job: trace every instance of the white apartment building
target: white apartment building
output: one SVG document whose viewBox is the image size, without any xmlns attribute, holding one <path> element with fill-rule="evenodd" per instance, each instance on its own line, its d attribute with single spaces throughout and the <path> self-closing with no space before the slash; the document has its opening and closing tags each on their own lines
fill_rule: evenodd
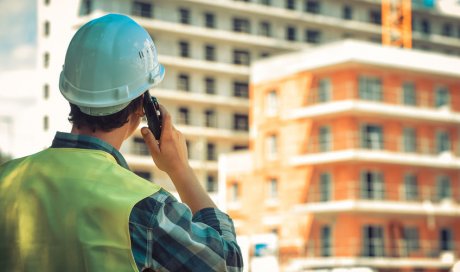
<svg viewBox="0 0 460 272">
<path fill-rule="evenodd" d="M 41 101 L 42 108 L 40 113 L 43 124 L 42 145 L 49 144 L 56 130 L 69 130 L 67 119 L 68 107 L 66 101 L 60 97 L 58 81 L 68 43 L 76 30 L 87 21 L 108 13 L 121 13 L 129 15 L 150 32 L 159 52 L 159 58 L 166 68 L 166 79 L 151 92 L 170 112 L 178 128 L 186 136 L 191 163 L 202 183 L 220 204 L 225 200 L 224 190 L 219 189 L 217 159 L 219 154 L 249 148 L 249 66 L 252 61 L 321 44 L 348 38 L 381 43 L 381 1 L 375 0 L 254 0 L 250 1 L 214 0 L 76 0 L 70 1 L 38 0 L 38 48 L 39 88 L 43 93 Z M 413 47 L 448 54 L 460 55 L 460 13 L 452 14 L 440 10 L 434 1 L 413 1 Z M 155 181 L 169 189 L 173 188 L 167 177 L 156 168 L 146 150 L 139 132 L 123 147 L 122 151 L 131 167 L 138 174 Z"/>
</svg>

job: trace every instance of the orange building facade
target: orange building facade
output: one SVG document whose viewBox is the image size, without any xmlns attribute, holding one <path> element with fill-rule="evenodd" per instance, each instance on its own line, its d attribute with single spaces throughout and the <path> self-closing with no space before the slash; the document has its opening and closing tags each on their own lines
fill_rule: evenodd
<svg viewBox="0 0 460 272">
<path fill-rule="evenodd" d="M 225 178 L 229 213 L 234 218 L 238 234 L 248 236 L 273 232 L 278 238 L 278 257 L 282 271 L 331 271 L 336 268 L 362 268 L 368 271 L 450 271 L 460 254 L 460 59 L 422 52 L 387 47 L 355 41 L 343 41 L 303 52 L 290 54 L 258 62 L 252 68 L 251 97 L 251 136 L 249 156 L 253 163 L 244 171 L 227 171 Z"/>
</svg>

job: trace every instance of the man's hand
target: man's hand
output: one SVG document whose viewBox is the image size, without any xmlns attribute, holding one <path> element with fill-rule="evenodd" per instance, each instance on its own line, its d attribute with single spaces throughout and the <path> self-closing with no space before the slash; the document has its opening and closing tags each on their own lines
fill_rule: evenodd
<svg viewBox="0 0 460 272">
<path fill-rule="evenodd" d="M 141 132 L 145 142 L 155 163 L 159 169 L 166 172 L 169 176 L 173 176 L 190 168 L 188 161 L 187 148 L 184 137 L 181 132 L 174 128 L 170 115 L 164 107 L 160 104 L 160 109 L 162 116 L 162 122 L 163 120 L 160 142 L 156 141 L 151 131 L 146 127 L 142 127 Z"/>
</svg>

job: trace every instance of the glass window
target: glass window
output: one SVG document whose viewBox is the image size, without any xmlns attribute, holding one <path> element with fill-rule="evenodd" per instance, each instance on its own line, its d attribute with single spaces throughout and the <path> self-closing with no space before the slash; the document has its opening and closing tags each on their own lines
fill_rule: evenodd
<svg viewBox="0 0 460 272">
<path fill-rule="evenodd" d="M 380 25 L 381 23 L 381 11 L 379 10 L 370 10 L 369 13 L 369 21 L 370 23 Z"/>
<path fill-rule="evenodd" d="M 132 146 L 132 150 L 133 154 L 144 156 L 146 156 L 150 155 L 150 154 L 143 138 L 139 137 L 134 137 L 133 139 Z"/>
<path fill-rule="evenodd" d="M 267 115 L 273 115 L 277 113 L 278 111 L 278 99 L 277 92 L 274 90 L 270 91 L 266 94 L 266 104 L 265 111 Z"/>
<path fill-rule="evenodd" d="M 145 17 L 149 18 L 152 17 L 152 5 L 151 3 L 136 1 L 135 0 L 132 4 L 132 14 L 135 16 Z"/>
<path fill-rule="evenodd" d="M 438 131 L 436 134 L 436 149 L 437 153 L 449 152 L 451 149 L 450 144 L 450 140 L 449 133 L 446 131 Z"/>
<path fill-rule="evenodd" d="M 272 4 L 272 0 L 260 0 L 260 3 L 263 5 L 270 6 Z"/>
<path fill-rule="evenodd" d="M 92 11 L 92 7 L 93 5 L 92 0 L 83 0 L 82 3 L 81 10 L 81 14 L 84 15 L 89 15 Z"/>
<path fill-rule="evenodd" d="M 320 43 L 321 37 L 321 32 L 317 30 L 312 30 L 310 29 L 305 31 L 305 41 L 309 43 Z"/>
<path fill-rule="evenodd" d="M 408 105 L 415 106 L 416 104 L 416 100 L 415 87 L 413 83 L 411 83 L 407 82 L 403 84 L 403 103 L 404 105 Z"/>
<path fill-rule="evenodd" d="M 185 24 L 190 24 L 191 19 L 190 16 L 190 10 L 185 8 L 180 8 L 179 11 L 179 19 L 180 23 Z"/>
<path fill-rule="evenodd" d="M 208 28 L 215 28 L 216 26 L 215 22 L 215 18 L 214 14 L 210 13 L 206 13 L 204 14 L 205 22 L 205 26 Z"/>
<path fill-rule="evenodd" d="M 264 22 L 260 22 L 259 27 L 259 34 L 263 36 L 270 37 L 271 35 L 271 24 L 269 22 L 263 21 Z"/>
<path fill-rule="evenodd" d="M 371 199 L 380 200 L 384 198 L 384 182 L 382 173 L 371 171 L 366 171 L 361 173 L 361 197 L 364 199 Z"/>
<path fill-rule="evenodd" d="M 304 8 L 306 12 L 317 14 L 320 13 L 320 2 L 316 0 L 305 0 L 305 6 Z"/>
<path fill-rule="evenodd" d="M 327 226 L 322 226 L 320 231 L 321 247 L 321 256 L 323 257 L 327 257 L 331 256 L 332 246 L 332 240 L 331 227 L 326 225 Z"/>
<path fill-rule="evenodd" d="M 407 127 L 403 129 L 403 151 L 406 152 L 416 152 L 416 133 L 414 128 L 407 128 Z"/>
<path fill-rule="evenodd" d="M 231 187 L 231 200 L 232 202 L 236 202 L 239 201 L 239 184 L 237 183 L 233 183 Z"/>
<path fill-rule="evenodd" d="M 363 76 L 359 78 L 359 95 L 361 99 L 369 100 L 374 101 L 382 101 L 382 99 L 381 80 L 379 78 L 373 77 L 367 77 Z"/>
<path fill-rule="evenodd" d="M 46 52 L 45 54 L 44 52 L 43 61 L 44 68 L 48 68 L 49 66 L 50 56 L 48 52 Z"/>
<path fill-rule="evenodd" d="M 216 149 L 216 147 L 214 143 L 207 143 L 207 157 L 206 157 L 208 161 L 213 161 L 217 160 Z"/>
<path fill-rule="evenodd" d="M 216 90 L 215 89 L 215 79 L 210 77 L 206 77 L 205 80 L 205 92 L 208 94 L 215 94 Z"/>
<path fill-rule="evenodd" d="M 285 0 L 285 7 L 286 9 L 295 10 L 295 0 Z"/>
<path fill-rule="evenodd" d="M 44 116 L 43 119 L 43 127 L 44 131 L 47 131 L 49 128 L 49 118 L 48 116 Z"/>
<path fill-rule="evenodd" d="M 439 232 L 439 247 L 441 251 L 449 251 L 453 250 L 453 243 L 454 239 L 452 230 L 449 228 L 441 228 Z"/>
<path fill-rule="evenodd" d="M 419 238 L 419 233 L 417 228 L 415 227 L 404 227 L 403 230 L 404 239 L 406 248 L 406 252 L 409 253 L 413 251 L 416 251 L 420 249 Z"/>
<path fill-rule="evenodd" d="M 332 200 L 332 193 L 331 174 L 329 173 L 321 173 L 320 176 L 320 201 L 323 202 Z"/>
<path fill-rule="evenodd" d="M 44 24 L 44 35 L 45 37 L 49 36 L 50 32 L 50 23 L 49 21 L 45 21 Z"/>
<path fill-rule="evenodd" d="M 180 107 L 178 112 L 178 116 L 177 123 L 179 124 L 188 125 L 189 123 L 189 109 L 184 107 Z"/>
<path fill-rule="evenodd" d="M 344 7 L 343 5 L 342 12 L 342 18 L 346 20 L 352 20 L 353 14 L 353 10 L 351 6 L 347 5 L 345 5 Z"/>
<path fill-rule="evenodd" d="M 271 199 L 277 199 L 278 197 L 278 180 L 275 178 L 271 178 L 268 182 L 268 197 Z"/>
<path fill-rule="evenodd" d="M 371 257 L 379 257 L 384 256 L 384 240 L 383 227 L 375 225 L 367 225 L 362 228 L 363 241 L 362 246 L 363 244 L 363 249 L 362 256 Z"/>
<path fill-rule="evenodd" d="M 241 131 L 247 131 L 249 130 L 248 121 L 248 115 L 244 114 L 234 114 L 234 130 Z"/>
<path fill-rule="evenodd" d="M 383 130 L 381 126 L 377 125 L 363 125 L 362 128 L 361 135 L 362 143 L 361 147 L 364 148 L 369 149 L 373 149 L 378 150 L 383 149 L 384 145 L 383 138 Z"/>
<path fill-rule="evenodd" d="M 417 176 L 414 174 L 406 174 L 404 177 L 404 196 L 405 196 L 404 200 L 418 200 L 419 191 L 418 188 Z"/>
<path fill-rule="evenodd" d="M 248 148 L 248 146 L 244 145 L 234 145 L 232 149 L 234 150 L 232 151 L 247 150 Z"/>
<path fill-rule="evenodd" d="M 233 30 L 236 32 L 250 33 L 250 23 L 248 19 L 242 18 L 233 18 Z"/>
<path fill-rule="evenodd" d="M 43 86 L 43 96 L 46 101 L 49 97 L 49 86 L 50 85 L 46 84 Z"/>
<path fill-rule="evenodd" d="M 426 34 L 430 34 L 431 33 L 431 29 L 430 22 L 426 19 L 422 19 L 421 22 L 421 29 L 422 33 Z"/>
<path fill-rule="evenodd" d="M 237 97 L 248 98 L 249 94 L 248 87 L 249 89 L 248 83 L 246 82 L 241 82 L 237 81 L 233 83 L 233 87 L 234 91 L 233 93 L 235 97 Z"/>
<path fill-rule="evenodd" d="M 206 45 L 205 48 L 205 59 L 209 61 L 215 61 L 215 47 L 211 45 Z"/>
<path fill-rule="evenodd" d="M 186 74 L 179 74 L 178 79 L 178 90 L 185 91 L 190 91 L 189 76 Z"/>
<path fill-rule="evenodd" d="M 318 102 L 326 102 L 331 100 L 331 88 L 332 90 L 331 80 L 327 78 L 326 79 L 322 79 L 319 81 L 318 90 Z"/>
<path fill-rule="evenodd" d="M 216 192 L 217 192 L 218 188 L 218 185 L 215 176 L 211 175 L 207 175 L 207 179 L 206 186 L 207 191 L 211 193 Z"/>
<path fill-rule="evenodd" d="M 205 113 L 205 126 L 208 127 L 216 127 L 217 125 L 216 115 L 214 110 L 210 109 L 206 110 L 205 109 L 204 115 Z"/>
<path fill-rule="evenodd" d="M 296 28 L 292 26 L 288 26 L 287 28 L 286 26 L 286 40 L 292 41 L 296 41 L 297 37 L 296 39 Z"/>
<path fill-rule="evenodd" d="M 452 24 L 450 23 L 445 23 L 444 25 L 443 23 L 442 30 L 442 35 L 450 37 L 451 35 L 452 37 L 453 29 Z"/>
<path fill-rule="evenodd" d="M 435 107 L 438 108 L 444 107 L 448 107 L 450 103 L 449 91 L 447 88 L 443 87 L 439 88 L 437 88 L 435 94 Z"/>
<path fill-rule="evenodd" d="M 192 149 L 191 142 L 188 140 L 184 141 L 186 142 L 187 154 L 188 159 L 195 159 L 192 156 L 191 147 Z"/>
<path fill-rule="evenodd" d="M 243 65 L 249 65 L 250 63 L 250 55 L 248 51 L 242 50 L 234 50 L 233 53 L 233 62 L 234 64 Z"/>
<path fill-rule="evenodd" d="M 437 196 L 437 200 L 448 200 L 452 198 L 452 190 L 450 177 L 446 176 L 441 176 L 437 178 L 436 186 Z"/>
<path fill-rule="evenodd" d="M 266 154 L 268 159 L 276 159 L 277 155 L 277 136 L 275 135 L 271 135 L 266 138 Z"/>
<path fill-rule="evenodd" d="M 322 152 L 330 151 L 331 150 L 332 142 L 332 137 L 330 127 L 323 126 L 319 128 L 319 151 Z"/>
<path fill-rule="evenodd" d="M 186 58 L 190 57 L 189 47 L 189 43 L 185 41 L 180 41 L 179 44 L 179 55 Z"/>
<path fill-rule="evenodd" d="M 151 172 L 143 171 L 135 171 L 137 170 L 133 171 L 135 174 L 144 179 L 151 181 L 152 179 L 152 177 Z"/>
</svg>

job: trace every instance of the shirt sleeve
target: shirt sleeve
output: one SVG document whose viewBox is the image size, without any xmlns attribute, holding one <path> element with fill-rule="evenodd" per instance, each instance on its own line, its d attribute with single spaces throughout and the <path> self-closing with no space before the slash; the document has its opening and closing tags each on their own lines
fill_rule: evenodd
<svg viewBox="0 0 460 272">
<path fill-rule="evenodd" d="M 156 271 L 242 271 L 243 267 L 242 255 L 238 245 L 232 220 L 228 215 L 215 208 L 202 209 L 193 215 L 187 205 L 177 201 L 174 197 L 163 190 L 137 203 L 130 216 L 130 231 L 134 256 L 140 270 L 144 268 L 151 268 Z"/>
</svg>

